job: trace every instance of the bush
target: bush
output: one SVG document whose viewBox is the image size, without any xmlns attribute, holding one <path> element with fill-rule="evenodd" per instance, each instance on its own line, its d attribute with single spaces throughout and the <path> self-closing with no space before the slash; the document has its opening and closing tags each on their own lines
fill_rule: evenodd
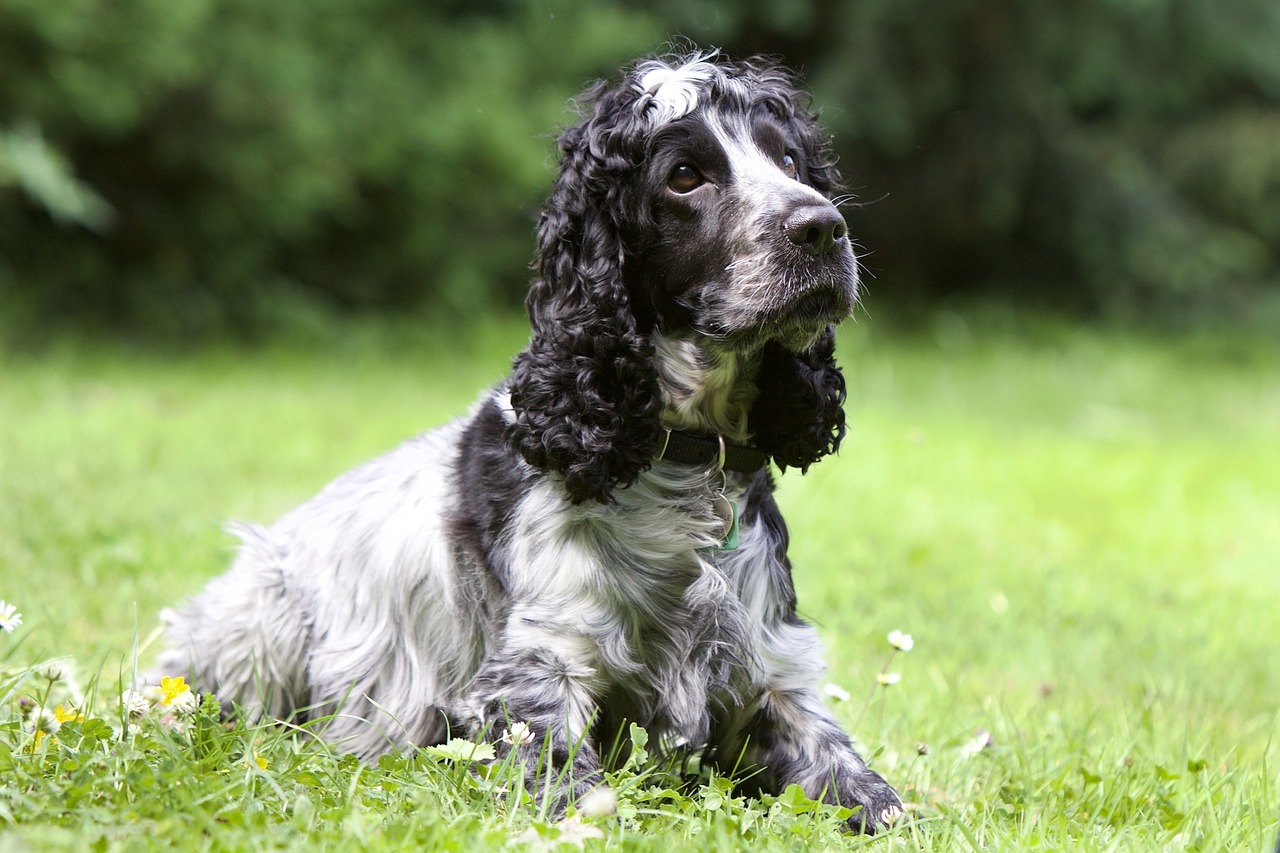
<svg viewBox="0 0 1280 853">
<path fill-rule="evenodd" d="M 611 73 L 622 60 L 658 49 L 668 33 L 682 32 L 737 56 L 764 50 L 804 68 L 837 141 L 844 172 L 865 206 L 846 206 L 852 229 L 869 251 L 866 262 L 889 300 L 1011 289 L 1105 312 L 1280 297 L 1280 11 L 1272 0 L 1234 0 L 1208 5 L 1187 0 L 1085 0 L 1070 4 L 865 0 L 839 9 L 818 0 L 624 0 L 574 5 L 568 0 L 419 1 L 415 0 L 0 0 L 0 305 L 45 318 L 79 317 L 156 330 L 248 325 L 299 304 L 469 314 L 481 306 L 518 303 L 526 286 L 534 216 L 551 177 L 550 130 L 565 119 L 564 100 L 590 78 Z"/>
<path fill-rule="evenodd" d="M 95 229 L 80 227 L 37 194 L 0 196 L 0 254 L 7 260 L 10 297 L 40 316 L 72 315 L 172 330 L 252 323 L 285 294 L 308 294 L 341 306 L 399 309 L 432 302 L 461 312 L 524 292 L 535 211 L 550 180 L 548 131 L 563 119 L 565 94 L 653 43 L 657 32 L 644 16 L 600 4 L 577 8 L 565 3 L 422 4 L 411 0 L 127 0 L 0 0 L 0 113 L 36 122 L 50 142 L 75 165 L 76 186 L 90 186 L 114 212 Z"/>
<path fill-rule="evenodd" d="M 1091 0 L 1062 4 L 1011 2 L 936 3 L 931 0 L 863 0 L 831 15 L 829 5 L 815 0 L 746 0 L 735 17 L 712 17 L 708 3 L 688 7 L 692 33 L 726 42 L 737 51 L 774 50 L 805 66 L 836 138 L 845 175 L 869 206 L 846 210 L 852 229 L 872 251 L 867 263 L 887 280 L 886 289 L 909 286 L 928 296 L 1016 287 L 1102 310 L 1207 301 L 1227 292 L 1280 294 L 1280 10 L 1271 0 L 1238 0 L 1208 5 L 1190 0 Z"/>
</svg>

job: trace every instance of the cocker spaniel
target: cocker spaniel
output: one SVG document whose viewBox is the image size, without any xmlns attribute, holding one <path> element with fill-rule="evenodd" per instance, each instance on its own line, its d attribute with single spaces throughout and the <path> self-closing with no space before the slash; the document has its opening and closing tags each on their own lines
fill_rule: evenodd
<svg viewBox="0 0 1280 853">
<path fill-rule="evenodd" d="M 537 275 L 527 299 L 533 337 L 510 374 L 467 415 L 346 474 L 271 527 L 237 526 L 243 544 L 233 567 L 166 620 L 169 646 L 158 665 L 258 717 L 317 719 L 325 737 L 365 760 L 402 745 L 428 745 L 464 731 L 519 751 L 531 788 L 560 806 L 600 782 L 601 750 L 628 720 L 642 725 L 667 747 L 695 749 L 727 770 L 752 768 L 746 784 L 774 793 L 795 782 L 811 797 L 856 808 L 850 827 L 872 833 L 902 814 L 896 792 L 864 763 L 825 706 L 817 687 L 824 668 L 816 630 L 797 616 L 786 526 L 775 502 L 769 465 L 804 470 L 837 448 L 845 432 L 843 379 L 833 359 L 834 325 L 849 314 L 858 296 L 858 266 L 844 219 L 830 200 L 839 182 L 826 138 L 791 75 L 771 63 L 697 54 L 639 61 L 615 84 L 597 83 L 580 98 L 581 122 L 560 135 L 560 170 L 538 226 Z M 507 746 L 500 736 L 517 723 L 528 725 L 532 740 Z"/>
</svg>

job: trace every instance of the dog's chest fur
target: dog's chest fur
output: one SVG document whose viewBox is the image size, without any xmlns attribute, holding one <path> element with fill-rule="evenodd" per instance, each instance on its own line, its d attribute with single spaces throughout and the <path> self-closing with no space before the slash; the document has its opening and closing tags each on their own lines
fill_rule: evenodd
<svg viewBox="0 0 1280 853">
<path fill-rule="evenodd" d="M 612 716 L 633 719 L 695 744 L 707 741 L 710 708 L 731 705 L 752 679 L 753 662 L 741 656 L 755 645 L 749 636 L 756 621 L 743 602 L 742 587 L 760 579 L 751 576 L 752 554 L 760 548 L 754 525 L 741 532 L 737 551 L 720 550 L 725 523 L 712 507 L 714 495 L 722 490 L 735 505 L 741 504 L 745 484 L 736 481 L 724 488 L 720 476 L 678 465 L 662 465 L 636 482 L 637 494 L 624 496 L 620 490 L 617 512 L 595 522 L 602 555 L 622 569 L 602 574 L 603 586 L 587 593 L 612 627 L 599 646 L 602 664 L 615 683 L 605 710 Z"/>
<path fill-rule="evenodd" d="M 767 473 L 756 477 L 667 462 L 657 464 L 626 489 L 616 490 L 613 503 L 570 506 L 554 483 L 531 475 L 504 453 L 486 466 L 470 453 L 459 477 L 485 477 L 489 487 L 484 494 L 504 493 L 511 501 L 507 505 L 461 506 L 453 524 L 476 567 L 496 578 L 506 600 L 504 645 L 552 646 L 567 668 L 588 676 L 602 696 L 603 725 L 630 719 L 679 741 L 706 742 L 714 708 L 740 704 L 760 664 L 744 658 L 765 615 L 755 610 L 776 599 L 778 576 L 768 530 L 748 508 L 772 489 Z M 722 550 L 726 521 L 713 504 L 720 493 L 735 505 L 740 517 L 739 544 L 735 550 Z M 478 412 L 468 431 L 484 446 L 502 418 L 499 404 Z"/>
</svg>

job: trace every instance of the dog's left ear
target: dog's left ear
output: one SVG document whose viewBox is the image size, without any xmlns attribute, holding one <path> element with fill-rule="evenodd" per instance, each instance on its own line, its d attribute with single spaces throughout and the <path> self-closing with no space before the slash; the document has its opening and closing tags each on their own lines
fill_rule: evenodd
<svg viewBox="0 0 1280 853">
<path fill-rule="evenodd" d="M 760 393 L 748 416 L 757 446 L 771 455 L 780 468 L 796 467 L 804 471 L 813 463 L 837 450 L 846 432 L 843 405 L 846 399 L 845 380 L 834 359 L 835 327 L 829 327 L 807 351 L 796 355 L 773 341 L 765 346 L 757 379 Z M 829 199 L 842 188 L 830 139 L 820 127 L 817 115 L 810 110 L 810 96 L 789 79 L 778 88 L 782 95 L 780 112 L 784 113 L 802 150 L 805 182 Z"/>
<path fill-rule="evenodd" d="M 845 380 L 834 359 L 835 328 L 830 326 L 808 351 L 796 356 L 772 341 L 765 346 L 756 384 L 761 389 L 747 420 L 751 424 L 757 446 L 771 456 L 781 469 L 797 466 L 803 473 L 813 463 L 838 449 L 846 431 L 843 405 L 846 398 Z"/>
<path fill-rule="evenodd" d="M 661 401 L 652 343 L 638 328 L 623 279 L 624 247 L 620 229 L 635 201 L 626 197 L 643 155 L 638 119 L 630 106 L 637 93 L 629 87 L 610 89 L 600 83 L 581 99 L 592 111 L 582 123 L 565 131 L 559 141 L 563 153 L 559 174 L 539 224 L 538 276 L 526 300 L 534 338 L 514 364 L 510 388 L 515 419 L 508 434 L 523 458 L 533 467 L 561 475 L 572 502 L 610 501 L 613 488 L 630 484 L 649 466 L 659 447 Z"/>
</svg>

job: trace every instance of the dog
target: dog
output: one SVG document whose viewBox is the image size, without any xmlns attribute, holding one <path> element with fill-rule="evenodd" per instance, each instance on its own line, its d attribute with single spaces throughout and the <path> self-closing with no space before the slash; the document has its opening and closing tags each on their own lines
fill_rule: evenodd
<svg viewBox="0 0 1280 853">
<path fill-rule="evenodd" d="M 561 133 L 558 176 L 538 223 L 535 278 L 526 301 L 533 335 L 508 376 L 466 415 L 344 475 L 269 528 L 237 526 L 242 545 L 233 566 L 167 619 L 167 647 L 158 664 L 252 717 L 314 719 L 326 739 L 365 760 L 405 745 L 431 745 L 459 732 L 489 739 L 525 766 L 530 789 L 560 808 L 600 783 L 601 751 L 629 721 L 645 726 L 665 748 L 693 750 L 727 771 L 752 769 L 743 785 L 775 794 L 794 782 L 810 797 L 856 809 L 849 827 L 872 834 L 903 814 L 896 791 L 867 766 L 825 706 L 817 685 L 825 669 L 816 630 L 797 616 L 785 523 L 775 502 L 772 468 L 804 470 L 837 449 L 845 433 L 845 384 L 834 360 L 834 329 L 858 300 L 859 266 L 843 216 L 832 201 L 839 179 L 827 139 L 794 76 L 770 60 L 732 62 L 713 52 L 636 61 L 616 83 L 597 82 L 577 102 L 581 122 Z"/>
</svg>

